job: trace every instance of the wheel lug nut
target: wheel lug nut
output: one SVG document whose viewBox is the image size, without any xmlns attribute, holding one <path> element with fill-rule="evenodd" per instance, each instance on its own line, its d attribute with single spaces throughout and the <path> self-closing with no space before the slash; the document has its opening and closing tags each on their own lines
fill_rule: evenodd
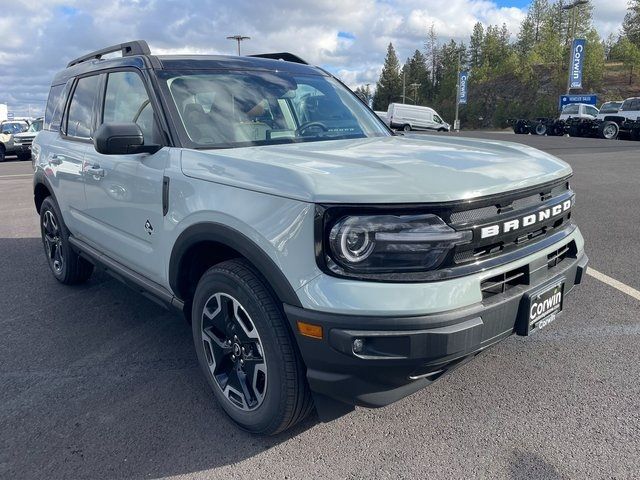
<svg viewBox="0 0 640 480">
<path fill-rule="evenodd" d="M 232 354 L 231 357 L 231 358 L 234 362 L 236 358 L 236 356 Z"/>
<path fill-rule="evenodd" d="M 242 359 L 240 359 L 240 365 L 244 365 L 244 360 Z"/>
</svg>

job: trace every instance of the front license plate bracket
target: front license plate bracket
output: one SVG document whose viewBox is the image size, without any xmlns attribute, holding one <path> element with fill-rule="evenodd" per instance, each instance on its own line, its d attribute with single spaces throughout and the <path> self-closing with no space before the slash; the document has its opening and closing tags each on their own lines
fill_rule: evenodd
<svg viewBox="0 0 640 480">
<path fill-rule="evenodd" d="M 539 330 L 540 326 L 545 326 L 553 321 L 563 308 L 565 279 L 561 278 L 549 283 L 533 292 L 523 296 L 517 322 L 516 320 L 515 331 L 518 335 L 527 336 L 536 331 Z"/>
</svg>

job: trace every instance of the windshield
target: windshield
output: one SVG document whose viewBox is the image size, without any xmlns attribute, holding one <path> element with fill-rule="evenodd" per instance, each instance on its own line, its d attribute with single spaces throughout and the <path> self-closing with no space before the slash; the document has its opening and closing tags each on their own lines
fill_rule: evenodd
<svg viewBox="0 0 640 480">
<path fill-rule="evenodd" d="M 23 123 L 17 122 L 6 122 L 8 123 L 3 123 L 1 126 L 1 131 L 4 132 L 8 132 L 12 134 L 21 133 L 27 130 L 27 125 Z"/>
<path fill-rule="evenodd" d="M 166 71 L 158 73 L 165 82 L 188 138 L 198 148 L 217 148 L 368 137 L 389 135 L 388 131 L 379 119 L 356 98 L 354 94 L 331 77 L 316 75 L 294 75 L 282 72 L 231 72 L 199 71 L 185 72 Z"/>
<path fill-rule="evenodd" d="M 42 130 L 43 124 L 43 120 L 35 120 L 30 126 L 28 130 L 27 131 L 29 132 L 36 133 Z"/>
<path fill-rule="evenodd" d="M 578 114 L 579 112 L 579 105 L 575 104 L 569 104 L 564 107 L 562 111 L 563 114 Z"/>
<path fill-rule="evenodd" d="M 600 109 L 600 113 L 616 113 L 620 110 L 619 109 L 622 104 L 622 102 L 610 102 L 602 105 Z"/>
</svg>

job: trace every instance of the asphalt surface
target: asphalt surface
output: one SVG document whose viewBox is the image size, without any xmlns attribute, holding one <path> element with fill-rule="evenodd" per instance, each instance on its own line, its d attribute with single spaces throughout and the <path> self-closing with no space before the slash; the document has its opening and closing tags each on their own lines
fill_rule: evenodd
<svg viewBox="0 0 640 480">
<path fill-rule="evenodd" d="M 105 275 L 94 275 L 85 286 L 69 287 L 58 284 L 47 270 L 32 199 L 29 162 L 7 161 L 0 169 L 0 478 L 213 478 L 217 479 L 278 478 L 368 479 L 372 478 L 627 479 L 640 477 L 640 301 L 590 277 L 566 299 L 564 315 L 548 328 L 529 338 L 511 337 L 428 388 L 382 410 L 360 409 L 331 423 L 321 424 L 314 415 L 293 430 L 272 438 L 250 436 L 234 427 L 215 403 L 197 366 L 189 327 L 179 316 L 165 311 Z M 566 138 L 544 138 L 475 132 L 464 135 L 524 142 L 548 151 L 568 161 L 574 168 L 573 188 L 578 192 L 575 216 L 585 236 L 592 267 L 640 290 L 640 143 Z"/>
</svg>

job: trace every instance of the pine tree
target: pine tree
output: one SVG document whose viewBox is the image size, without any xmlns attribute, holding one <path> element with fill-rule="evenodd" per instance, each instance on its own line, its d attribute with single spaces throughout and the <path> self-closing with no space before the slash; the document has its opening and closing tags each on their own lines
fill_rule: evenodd
<svg viewBox="0 0 640 480">
<path fill-rule="evenodd" d="M 624 35 L 635 45 L 640 48 L 640 0 L 629 0 L 629 6 L 622 25 Z"/>
<path fill-rule="evenodd" d="M 469 53 L 470 67 L 473 69 L 478 68 L 482 63 L 482 48 L 484 37 L 484 28 L 481 22 L 477 22 L 474 26 L 473 31 L 471 35 L 469 47 Z"/>
<path fill-rule="evenodd" d="M 402 93 L 402 82 L 400 74 L 400 67 L 397 55 L 391 42 L 389 44 L 383 68 L 379 79 L 376 85 L 376 90 L 373 103 L 374 110 L 387 110 L 389 103 L 400 100 Z"/>
<path fill-rule="evenodd" d="M 415 50 L 413 56 L 407 59 L 402 69 L 402 73 L 405 75 L 406 95 L 410 103 L 414 103 L 420 105 L 424 105 L 428 102 L 432 88 L 432 84 L 429 70 L 427 67 L 426 58 L 419 50 Z M 411 85 L 417 85 L 415 87 Z"/>
</svg>

